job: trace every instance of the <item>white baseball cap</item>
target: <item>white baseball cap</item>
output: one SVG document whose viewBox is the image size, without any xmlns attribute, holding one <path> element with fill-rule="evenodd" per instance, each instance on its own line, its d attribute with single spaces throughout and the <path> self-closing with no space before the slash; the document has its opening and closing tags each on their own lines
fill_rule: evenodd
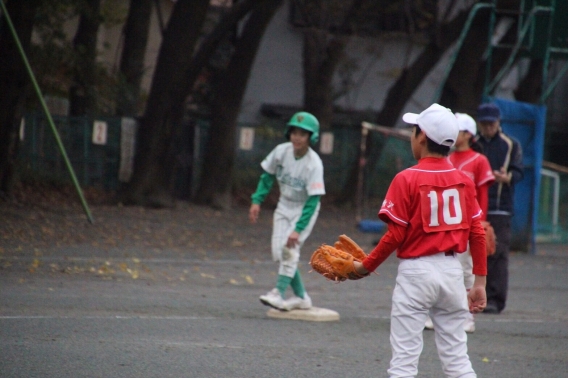
<svg viewBox="0 0 568 378">
<path fill-rule="evenodd" d="M 411 113 L 404 114 L 402 118 L 404 122 L 411 124 L 418 125 L 428 138 L 438 144 L 450 147 L 454 145 L 459 133 L 458 122 L 455 116 L 450 109 L 444 107 L 436 103 L 434 103 L 419 114 Z"/>
<path fill-rule="evenodd" d="M 474 137 L 477 133 L 477 127 L 476 122 L 470 115 L 463 113 L 457 113 L 456 111 L 455 115 L 457 119 L 458 123 L 459 130 L 462 131 L 467 131 L 473 135 Z"/>
</svg>

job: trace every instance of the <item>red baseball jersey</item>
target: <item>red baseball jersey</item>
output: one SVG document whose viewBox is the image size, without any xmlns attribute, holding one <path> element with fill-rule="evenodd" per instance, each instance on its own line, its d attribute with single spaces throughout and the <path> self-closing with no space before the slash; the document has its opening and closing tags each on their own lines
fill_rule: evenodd
<svg viewBox="0 0 568 378">
<path fill-rule="evenodd" d="M 447 158 L 438 158 L 428 157 L 419 160 L 418 164 L 397 174 L 390 185 L 378 215 L 385 222 L 390 220 L 407 228 L 406 237 L 397 250 L 397 258 L 410 258 L 435 254 L 440 252 L 451 251 L 462 252 L 466 250 L 469 236 L 469 230 L 473 219 L 481 217 L 481 210 L 476 199 L 476 191 L 473 181 L 451 164 Z"/>
<path fill-rule="evenodd" d="M 487 158 L 483 155 L 469 148 L 467 151 L 455 151 L 448 157 L 453 166 L 459 170 L 464 172 L 467 176 L 471 178 L 477 188 L 485 184 L 492 183 L 495 179 L 491 167 Z"/>
</svg>

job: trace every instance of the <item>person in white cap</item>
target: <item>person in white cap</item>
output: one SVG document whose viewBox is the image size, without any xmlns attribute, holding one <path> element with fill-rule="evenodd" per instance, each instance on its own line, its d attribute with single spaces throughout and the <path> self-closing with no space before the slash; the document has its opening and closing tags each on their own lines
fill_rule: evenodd
<svg viewBox="0 0 568 378">
<path fill-rule="evenodd" d="M 420 114 L 405 113 L 402 120 L 415 126 L 411 138 L 411 149 L 419 164 L 398 173 L 391 183 L 379 212 L 378 217 L 387 223 L 388 229 L 372 252 L 360 263 L 354 262 L 357 273 L 364 274 L 374 271 L 395 249 L 399 263 L 398 271 L 392 297 L 390 340 L 392 349 L 392 357 L 388 371 L 389 377 L 417 377 L 419 359 L 423 346 L 423 331 L 426 318 L 430 316 L 434 324 L 435 340 L 445 377 L 471 378 L 476 376 L 467 353 L 467 336 L 463 327 L 468 312 L 481 312 L 486 306 L 485 282 L 487 271 L 485 233 L 480 221 L 482 213 L 476 198 L 475 184 L 464 173 L 452 166 L 447 157 L 459 134 L 457 118 L 449 109 L 434 103 Z M 465 252 L 469 243 L 473 262 L 474 283 L 467 295 L 463 285 L 463 271 L 456 254 Z"/>
<path fill-rule="evenodd" d="M 455 112 L 458 123 L 459 133 L 454 147 L 454 151 L 450 153 L 448 158 L 454 167 L 462 171 L 473 180 L 476 188 L 477 200 L 483 213 L 481 217 L 482 221 L 486 221 L 488 205 L 488 188 L 495 180 L 491 167 L 488 160 L 482 153 L 482 147 L 475 140 L 477 129 L 476 121 L 468 114 Z M 456 256 L 461 263 L 464 271 L 464 284 L 467 291 L 469 291 L 473 285 L 474 277 L 472 273 L 472 260 L 469 250 Z M 464 330 L 468 333 L 473 333 L 475 330 L 475 323 L 473 313 L 468 313 L 468 317 L 464 325 Z M 425 323 L 425 329 L 433 329 L 433 324 L 430 318 Z"/>
</svg>

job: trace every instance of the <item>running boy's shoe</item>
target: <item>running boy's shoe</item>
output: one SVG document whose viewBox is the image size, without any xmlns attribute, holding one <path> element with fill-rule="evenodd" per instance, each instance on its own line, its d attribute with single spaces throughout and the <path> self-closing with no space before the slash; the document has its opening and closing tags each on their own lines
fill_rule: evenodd
<svg viewBox="0 0 568 378">
<path fill-rule="evenodd" d="M 276 309 L 283 311 L 287 311 L 284 304 L 284 300 L 281 295 L 278 289 L 274 288 L 266 294 L 259 297 L 260 301 L 265 305 L 270 306 Z"/>
<path fill-rule="evenodd" d="M 309 309 L 312 307 L 312 303 L 311 299 L 307 293 L 305 293 L 303 298 L 299 297 L 295 295 L 288 299 L 284 301 L 284 305 L 287 311 L 288 310 L 289 311 L 295 309 L 300 309 L 304 310 Z"/>
</svg>

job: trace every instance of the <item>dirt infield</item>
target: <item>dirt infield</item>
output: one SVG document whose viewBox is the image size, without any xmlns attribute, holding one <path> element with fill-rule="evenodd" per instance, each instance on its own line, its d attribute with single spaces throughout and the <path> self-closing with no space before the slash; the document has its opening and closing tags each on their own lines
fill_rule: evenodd
<svg viewBox="0 0 568 378">
<path fill-rule="evenodd" d="M 114 203 L 112 199 L 97 191 L 87 192 L 86 196 L 94 223 L 89 223 L 76 193 L 69 189 L 65 191 L 46 188 L 22 190 L 17 200 L 0 202 L 0 257 L 21 253 L 33 253 L 40 256 L 53 248 L 94 246 L 93 250 L 111 251 L 124 248 L 137 249 L 147 255 L 166 251 L 188 258 L 229 259 L 256 259 L 265 260 L 270 258 L 270 238 L 273 206 L 263 206 L 258 224 L 252 226 L 248 220 L 248 206 L 241 201 L 228 210 L 221 211 L 187 202 L 179 201 L 173 209 L 150 209 L 133 206 L 127 207 Z M 371 241 L 378 236 L 357 232 L 354 209 L 341 209 L 323 202 L 320 216 L 313 232 L 303 248 L 302 260 L 320 244 L 333 242 L 339 234 L 345 233 L 371 248 Z"/>
</svg>

